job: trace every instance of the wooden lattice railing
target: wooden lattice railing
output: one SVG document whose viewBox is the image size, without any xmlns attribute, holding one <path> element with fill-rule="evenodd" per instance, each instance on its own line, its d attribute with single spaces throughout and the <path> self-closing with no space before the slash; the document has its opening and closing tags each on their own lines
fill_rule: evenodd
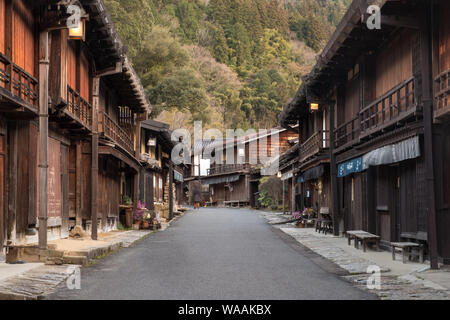
<svg viewBox="0 0 450 320">
<path fill-rule="evenodd" d="M 68 104 L 67 111 L 77 120 L 83 124 L 90 129 L 92 126 L 92 107 L 86 100 L 81 97 L 79 93 L 69 86 L 68 85 L 67 96 Z"/>
<path fill-rule="evenodd" d="M 9 91 L 14 95 L 18 97 L 27 102 L 36 109 L 38 104 L 38 80 L 29 73 L 17 65 L 12 62 L 9 58 L 4 55 L 0 53 L 0 87 L 1 87 Z"/>
<path fill-rule="evenodd" d="M 359 119 L 360 118 L 356 117 L 344 123 L 334 130 L 334 142 L 335 148 L 343 147 L 356 141 L 359 139 L 360 129 L 360 124 Z"/>
<path fill-rule="evenodd" d="M 98 128 L 99 132 L 104 134 L 105 136 L 121 146 L 125 150 L 129 152 L 130 154 L 134 155 L 134 144 L 133 137 L 129 134 L 104 112 L 100 110 L 99 115 L 99 119 Z"/>
<path fill-rule="evenodd" d="M 300 161 L 302 161 L 313 156 L 317 154 L 321 151 L 329 147 L 329 130 L 321 130 L 316 132 L 303 143 L 300 147 Z"/>
<path fill-rule="evenodd" d="M 372 134 L 396 123 L 407 116 L 416 111 L 417 106 L 415 92 L 415 78 L 411 77 L 395 86 L 362 110 L 360 112 L 361 137 Z"/>
<path fill-rule="evenodd" d="M 435 119 L 440 119 L 444 117 L 448 117 L 450 114 L 450 101 L 449 97 L 450 91 L 450 68 L 440 74 L 435 78 L 435 96 L 434 111 L 434 115 Z"/>
<path fill-rule="evenodd" d="M 207 169 L 207 174 L 210 175 L 220 174 L 234 172 L 246 170 L 248 170 L 251 166 L 247 163 L 243 164 L 227 164 L 217 165 L 209 169 Z"/>
</svg>

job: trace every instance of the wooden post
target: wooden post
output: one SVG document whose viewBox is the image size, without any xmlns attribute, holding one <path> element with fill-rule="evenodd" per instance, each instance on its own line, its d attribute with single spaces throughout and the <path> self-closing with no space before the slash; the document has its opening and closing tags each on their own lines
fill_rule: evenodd
<svg viewBox="0 0 450 320">
<path fill-rule="evenodd" d="M 100 78 L 97 76 L 93 78 L 92 85 L 92 143 L 91 166 L 91 232 L 91 236 L 92 240 L 97 240 L 98 236 L 98 210 L 97 206 L 98 180 L 98 146 L 99 142 L 98 125 L 99 94 Z"/>
<path fill-rule="evenodd" d="M 6 197 L 8 204 L 6 219 L 6 237 L 8 246 L 15 243 L 16 238 L 16 234 L 15 232 L 16 228 L 17 206 L 17 180 L 18 166 L 17 168 L 18 160 L 18 143 L 19 139 L 18 132 L 18 121 L 13 121 L 8 124 L 8 130 L 9 128 L 8 137 L 9 140 L 7 164 L 8 172 L 8 182 L 6 186 Z"/>
<path fill-rule="evenodd" d="M 82 214 L 81 209 L 82 201 L 81 196 L 82 198 L 82 185 L 81 185 L 83 180 L 82 177 L 82 142 L 77 140 L 76 145 L 76 162 L 75 166 L 76 172 L 76 202 L 75 206 L 76 222 L 76 226 L 82 227 Z"/>
<path fill-rule="evenodd" d="M 4 35 L 5 52 L 6 56 L 12 60 L 13 56 L 13 31 L 14 23 L 13 25 L 14 9 L 14 2 L 11 0 L 6 0 L 4 9 L 5 9 L 4 15 L 5 17 L 5 21 L 3 27 L 7 27 L 4 30 L 5 34 Z M 7 74 L 11 77 L 5 88 L 10 92 L 12 92 L 12 83 L 13 69 L 11 63 L 6 66 L 6 70 Z"/>
<path fill-rule="evenodd" d="M 291 199 L 291 207 L 292 213 L 296 211 L 295 189 L 295 180 L 294 169 L 294 165 L 292 165 L 292 179 L 291 184 L 292 182 Z"/>
<path fill-rule="evenodd" d="M 173 219 L 173 178 L 174 173 L 173 172 L 173 163 L 169 158 L 169 220 Z"/>
<path fill-rule="evenodd" d="M 155 209 L 154 204 L 154 190 L 155 188 L 154 183 L 154 179 L 155 173 L 151 172 L 147 178 L 148 179 L 150 179 L 150 183 L 148 184 L 149 190 L 147 191 L 146 189 L 146 195 L 148 195 L 149 199 L 150 202 L 147 204 L 149 209 L 153 211 Z"/>
<path fill-rule="evenodd" d="M 438 269 L 438 257 L 437 234 L 436 211 L 434 183 L 435 183 L 434 175 L 433 156 L 433 105 L 432 94 L 433 90 L 432 86 L 431 59 L 431 42 L 430 14 L 429 4 L 424 9 L 424 15 L 421 21 L 420 35 L 421 53 L 422 96 L 424 129 L 424 141 L 425 155 L 427 194 L 429 206 L 428 211 L 428 244 L 430 252 L 430 264 L 432 269 Z"/>
<path fill-rule="evenodd" d="M 139 194 L 139 170 L 134 174 L 133 181 L 133 199 L 132 197 L 133 205 L 133 210 L 137 209 L 138 201 L 140 200 L 138 196 Z"/>
<path fill-rule="evenodd" d="M 40 249 L 47 249 L 47 231 L 48 209 L 48 94 L 49 56 L 49 35 L 47 30 L 40 32 L 39 51 L 39 227 L 38 240 Z"/>
<path fill-rule="evenodd" d="M 334 235 L 339 237 L 339 221 L 338 216 L 339 208 L 338 199 L 337 176 L 337 172 L 336 161 L 334 153 L 334 114 L 335 114 L 334 110 L 335 106 L 333 101 L 329 104 L 330 116 L 330 126 L 329 137 L 330 145 L 329 149 L 330 155 L 330 170 L 331 194 L 332 208 Z"/>
</svg>

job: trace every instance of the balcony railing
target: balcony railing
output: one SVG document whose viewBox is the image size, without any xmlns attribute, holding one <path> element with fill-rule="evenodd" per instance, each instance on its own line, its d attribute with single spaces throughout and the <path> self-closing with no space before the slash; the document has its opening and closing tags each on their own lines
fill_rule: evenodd
<svg viewBox="0 0 450 320">
<path fill-rule="evenodd" d="M 411 77 L 395 86 L 376 100 L 360 111 L 361 134 L 360 139 L 365 137 L 395 124 L 413 114 L 417 111 L 417 105 L 415 93 L 415 78 Z"/>
<path fill-rule="evenodd" d="M 86 100 L 81 97 L 79 93 L 69 86 L 68 87 L 67 96 L 68 104 L 67 110 L 71 115 L 71 116 L 83 124 L 91 130 L 92 124 L 92 107 Z"/>
<path fill-rule="evenodd" d="M 300 147 L 300 161 L 303 161 L 313 156 L 319 154 L 323 150 L 329 148 L 329 130 L 320 130 L 315 133 L 303 143 Z"/>
<path fill-rule="evenodd" d="M 234 172 L 243 171 L 250 169 L 250 164 L 246 163 L 244 164 L 230 164 L 216 165 L 216 166 L 209 169 L 207 169 L 207 174 L 210 175 L 222 174 Z"/>
<path fill-rule="evenodd" d="M 435 93 L 434 114 L 434 118 L 440 120 L 449 116 L 450 116 L 450 102 L 449 98 L 450 90 L 450 69 L 449 69 L 438 75 L 435 79 Z"/>
<path fill-rule="evenodd" d="M 130 135 L 115 122 L 104 112 L 100 111 L 99 114 L 99 119 L 98 128 L 99 132 L 104 134 L 105 136 L 121 146 L 125 150 L 129 152 L 130 154 L 134 155 L 134 142 L 132 136 Z"/>
<path fill-rule="evenodd" d="M 38 80 L 30 74 L 20 67 L 12 62 L 9 58 L 0 53 L 0 87 L 1 87 L 9 91 L 14 95 L 20 98 L 25 101 L 31 106 L 33 106 L 37 111 L 38 97 Z"/>
<path fill-rule="evenodd" d="M 334 135 L 335 147 L 336 149 L 340 148 L 344 148 L 358 141 L 360 132 L 360 125 L 359 118 L 357 117 L 341 125 L 334 131 Z"/>
</svg>

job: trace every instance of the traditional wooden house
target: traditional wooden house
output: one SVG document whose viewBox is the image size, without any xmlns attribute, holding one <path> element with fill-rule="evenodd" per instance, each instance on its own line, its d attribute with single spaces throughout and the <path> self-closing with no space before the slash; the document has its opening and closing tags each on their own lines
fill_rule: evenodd
<svg viewBox="0 0 450 320">
<path fill-rule="evenodd" d="M 314 105 L 313 107 L 305 110 L 299 116 L 300 136 L 299 134 L 298 164 L 295 170 L 298 200 L 298 209 L 312 208 L 318 213 L 328 213 L 331 204 L 330 175 L 329 140 L 329 118 L 330 114 L 328 109 L 318 105 Z"/>
<path fill-rule="evenodd" d="M 297 167 L 298 159 L 298 150 L 300 146 L 298 142 L 298 138 L 295 138 L 288 142 L 294 145 L 286 151 L 280 155 L 279 160 L 279 173 L 276 174 L 278 175 L 282 174 L 280 178 L 283 184 L 283 201 L 282 206 L 284 212 L 290 212 L 292 213 L 298 210 L 299 205 L 301 202 L 296 196 L 296 191 L 298 176 L 294 173 L 298 171 Z"/>
<path fill-rule="evenodd" d="M 445 72 L 446 68 L 448 24 L 444 17 L 449 5 L 444 1 L 385 1 L 354 0 L 351 6 L 318 59 L 318 63 L 302 85 L 297 95 L 280 116 L 281 123 L 285 126 L 298 122 L 303 123 L 304 115 L 317 106 L 329 112 L 329 151 L 331 200 L 330 205 L 333 215 L 335 234 L 349 230 L 365 230 L 380 235 L 384 244 L 394 241 L 409 240 L 420 242 L 427 246 L 432 266 L 437 267 L 438 258 L 448 263 L 450 239 L 447 232 L 450 222 L 447 216 L 445 197 L 445 170 L 443 164 L 447 156 L 446 142 L 450 138 L 441 119 L 445 119 L 446 93 L 447 83 Z M 381 29 L 367 27 L 367 6 L 377 4 L 381 9 Z M 436 79 L 434 111 L 434 121 L 440 124 L 433 124 L 432 79 Z"/>
<path fill-rule="evenodd" d="M 209 185 L 209 190 L 212 204 L 217 205 L 244 206 L 256 206 L 256 195 L 258 191 L 258 187 L 261 176 L 261 170 L 275 158 L 279 159 L 279 154 L 284 152 L 290 148 L 289 140 L 298 137 L 298 132 L 292 128 L 287 129 L 283 128 L 276 128 L 260 133 L 251 134 L 233 139 L 211 144 L 207 146 L 208 150 L 203 156 L 213 154 L 216 149 L 223 152 L 221 159 L 212 155 L 216 159 L 207 170 L 207 176 L 200 181 L 204 185 Z M 217 159 L 223 160 L 218 163 Z M 231 162 L 230 157 L 234 158 Z"/>
<path fill-rule="evenodd" d="M 67 237 L 71 228 L 77 224 L 96 238 L 98 229 L 106 231 L 117 226 L 119 219 L 120 201 L 127 194 L 133 201 L 138 199 L 138 175 L 140 166 L 134 142 L 139 139 L 139 122 L 147 117 L 150 108 L 139 80 L 125 54 L 124 48 L 107 13 L 102 0 L 65 2 L 51 1 L 0 0 L 0 87 L 3 160 L 0 164 L 1 179 L 0 196 L 4 205 L 0 205 L 0 244 L 10 247 L 39 241 L 40 248 L 46 248 L 47 239 Z M 80 19 L 77 27 L 69 27 L 68 21 L 73 14 L 71 6 L 76 6 Z"/>
<path fill-rule="evenodd" d="M 169 220 L 173 218 L 173 213 L 177 211 L 177 207 L 184 201 L 184 165 L 179 165 L 175 166 L 170 159 L 172 150 L 175 144 L 171 139 L 171 132 L 168 124 L 148 119 L 141 123 L 140 160 L 142 164 L 140 178 L 140 200 L 144 202 L 149 210 L 158 210 L 163 218 Z"/>
</svg>

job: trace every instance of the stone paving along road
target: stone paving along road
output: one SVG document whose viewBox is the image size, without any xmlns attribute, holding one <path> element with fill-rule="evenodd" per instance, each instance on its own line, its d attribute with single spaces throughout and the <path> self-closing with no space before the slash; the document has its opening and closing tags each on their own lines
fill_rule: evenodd
<svg viewBox="0 0 450 320">
<path fill-rule="evenodd" d="M 167 230 L 155 233 L 128 248 L 122 250 L 81 271 L 81 290 L 69 290 L 63 286 L 49 299 L 253 299 L 375 299 L 372 295 L 353 286 L 336 275 L 328 272 L 312 261 L 309 255 L 296 249 L 287 241 L 282 239 L 267 222 L 254 211 L 241 209 L 202 209 L 189 212 L 176 222 Z"/>
</svg>

